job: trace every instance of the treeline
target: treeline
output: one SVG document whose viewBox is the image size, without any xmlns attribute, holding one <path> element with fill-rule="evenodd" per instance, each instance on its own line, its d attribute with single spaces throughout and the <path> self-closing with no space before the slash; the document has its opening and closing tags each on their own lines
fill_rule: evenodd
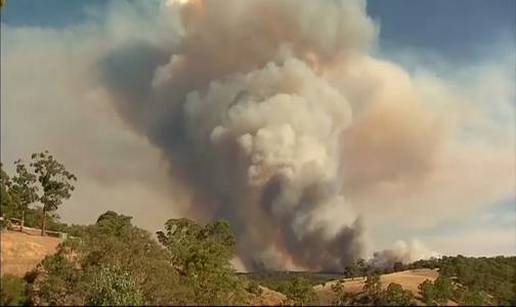
<svg viewBox="0 0 516 307">
<path fill-rule="evenodd" d="M 303 271 L 260 271 L 260 272 L 238 273 L 253 280 L 262 285 L 280 292 L 284 292 L 277 289 L 284 288 L 286 284 L 295 279 L 300 279 L 304 280 L 313 287 L 314 286 L 325 283 L 329 281 L 338 279 L 343 277 L 343 273 L 323 273 Z"/>
<path fill-rule="evenodd" d="M 421 268 L 438 268 L 441 275 L 451 279 L 455 285 L 453 296 L 456 301 L 476 305 L 488 304 L 495 305 L 516 305 L 516 256 L 478 257 L 467 257 L 460 255 L 454 257 L 444 256 L 438 259 L 420 260 L 408 265 L 406 269 Z"/>
<path fill-rule="evenodd" d="M 444 295 L 446 299 L 451 299 L 460 304 L 469 305 L 516 305 L 516 256 L 478 257 L 467 257 L 459 255 L 457 256 L 445 256 L 416 261 L 410 264 L 394 263 L 390 266 L 382 267 L 376 267 L 368 263 L 364 259 L 359 259 L 345 268 L 343 275 L 347 277 L 365 276 L 373 274 L 385 274 L 400 271 L 424 268 L 433 269 L 438 269 L 441 277 L 436 286 L 428 281 L 425 285 L 426 292 L 420 289 L 423 295 L 423 301 L 429 304 L 438 300 L 442 304 L 445 299 L 438 297 Z M 433 298 L 432 292 L 438 293 L 437 298 Z"/>
</svg>

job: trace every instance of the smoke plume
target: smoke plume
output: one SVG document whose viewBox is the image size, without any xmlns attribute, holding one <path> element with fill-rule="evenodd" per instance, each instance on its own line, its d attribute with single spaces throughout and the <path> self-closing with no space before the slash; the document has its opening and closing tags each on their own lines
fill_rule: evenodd
<svg viewBox="0 0 516 307">
<path fill-rule="evenodd" d="M 409 243 L 399 240 L 401 241 L 397 241 L 391 249 L 387 249 L 374 253 L 373 257 L 370 261 L 371 265 L 384 268 L 392 268 L 394 264 L 398 262 L 404 264 L 408 264 L 417 260 L 424 259 L 428 259 L 432 257 L 438 257 L 439 254 L 426 248 L 421 242 L 417 240 L 413 240 Z"/>
<path fill-rule="evenodd" d="M 230 0 L 221 5 L 218 1 L 171 2 L 167 9 L 182 21 L 169 34 L 176 39 L 157 42 L 144 40 L 112 50 L 101 62 L 103 82 L 113 97 L 119 112 L 133 128 L 162 150 L 170 162 L 172 175 L 180 178 L 191 187 L 195 196 L 193 211 L 197 216 L 229 219 L 237 237 L 239 257 L 248 269 L 286 269 L 339 270 L 363 253 L 363 221 L 346 193 L 362 192 L 390 180 L 405 179 L 416 182 L 432 168 L 442 135 L 438 119 L 424 107 L 407 73 L 395 64 L 371 57 L 369 50 L 376 40 L 377 29 L 365 11 L 365 3 L 361 1 L 250 1 Z"/>
</svg>

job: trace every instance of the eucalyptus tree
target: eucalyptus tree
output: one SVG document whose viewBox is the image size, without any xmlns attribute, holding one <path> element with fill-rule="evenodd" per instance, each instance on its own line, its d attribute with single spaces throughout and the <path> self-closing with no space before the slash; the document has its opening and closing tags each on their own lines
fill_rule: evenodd
<svg viewBox="0 0 516 307">
<path fill-rule="evenodd" d="M 21 224 L 20 231 L 23 231 L 25 216 L 26 211 L 31 207 L 29 206 L 39 199 L 38 193 L 37 178 L 36 174 L 31 171 L 25 164 L 21 159 L 14 162 L 16 169 L 16 175 L 12 179 L 12 184 L 9 191 L 12 198 L 15 198 L 17 210 L 20 214 Z"/>
<path fill-rule="evenodd" d="M 11 197 L 9 191 L 10 188 L 12 183 L 11 179 L 8 174 L 4 171 L 3 166 L 3 165 L 0 161 L 0 192 L 1 210 L 1 214 L 2 216 L 6 214 L 13 206 L 12 198 Z"/>
<path fill-rule="evenodd" d="M 72 183 L 77 180 L 76 176 L 65 168 L 65 166 L 54 158 L 48 151 L 31 154 L 32 161 L 31 165 L 37 175 L 43 191 L 39 199 L 43 206 L 42 210 L 41 231 L 41 236 L 45 235 L 46 221 L 46 216 L 48 212 L 56 211 L 63 202 L 64 199 L 68 199 L 71 197 L 71 193 L 75 188 Z"/>
</svg>

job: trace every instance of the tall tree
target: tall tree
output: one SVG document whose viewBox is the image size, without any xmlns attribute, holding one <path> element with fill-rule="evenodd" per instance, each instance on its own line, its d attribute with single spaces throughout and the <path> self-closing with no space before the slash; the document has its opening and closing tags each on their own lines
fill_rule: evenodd
<svg viewBox="0 0 516 307">
<path fill-rule="evenodd" d="M 157 232 L 159 242 L 166 247 L 170 255 L 171 262 L 178 273 L 184 277 L 187 284 L 194 292 L 197 304 L 237 304 L 242 302 L 241 283 L 231 267 L 230 261 L 234 254 L 235 240 L 228 223 L 224 221 L 216 221 L 203 226 L 187 219 L 169 219 L 165 225 L 165 231 Z"/>
<path fill-rule="evenodd" d="M 19 159 L 14 163 L 16 167 L 16 175 L 12 179 L 12 185 L 10 189 L 11 195 L 16 199 L 20 220 L 21 218 L 21 226 L 20 231 L 23 231 L 23 229 L 25 218 L 25 213 L 29 208 L 31 204 L 37 201 L 39 197 L 37 193 L 38 189 L 36 185 L 37 180 L 37 176 L 29 170 L 22 160 Z"/>
<path fill-rule="evenodd" d="M 9 192 L 12 183 L 10 178 L 8 174 L 4 171 L 2 162 L 1 164 L 0 162 L 0 189 L 1 215 L 4 216 L 10 211 L 13 206 L 13 201 Z"/>
<path fill-rule="evenodd" d="M 345 291 L 345 289 L 344 282 L 341 280 L 337 280 L 337 282 L 331 286 L 331 288 L 333 292 L 334 297 L 332 303 L 332 305 L 341 306 L 347 306 L 352 304 L 352 300 L 353 296 L 350 292 Z"/>
<path fill-rule="evenodd" d="M 43 193 L 40 198 L 40 200 L 43 205 L 42 212 L 41 231 L 41 235 L 45 236 L 46 220 L 46 216 L 47 212 L 54 212 L 62 204 L 63 200 L 71 197 L 71 193 L 74 189 L 72 182 L 77 180 L 76 176 L 67 170 L 64 165 L 57 161 L 48 151 L 44 151 L 44 152 L 32 154 L 32 161 L 31 166 L 34 167 L 35 171 L 38 176 L 38 180 L 43 188 Z"/>
<path fill-rule="evenodd" d="M 3 167 L 3 163 L 0 162 L 0 186 L 3 188 L 9 187 L 11 182 L 10 179 L 9 175 L 4 171 Z"/>
<path fill-rule="evenodd" d="M 366 300 L 374 305 L 380 305 L 379 303 L 380 299 L 381 301 L 382 287 L 379 274 L 374 273 L 367 276 L 365 283 L 363 287 L 364 292 Z"/>
<path fill-rule="evenodd" d="M 350 277 L 351 277 L 353 281 L 355 277 L 361 273 L 359 268 L 356 263 L 357 262 L 352 262 L 344 268 L 344 270 L 345 276 Z"/>
<path fill-rule="evenodd" d="M 390 283 L 387 289 L 383 290 L 380 301 L 380 305 L 385 306 L 416 306 L 414 296 L 410 290 L 403 289 L 401 285 L 396 283 Z"/>
</svg>

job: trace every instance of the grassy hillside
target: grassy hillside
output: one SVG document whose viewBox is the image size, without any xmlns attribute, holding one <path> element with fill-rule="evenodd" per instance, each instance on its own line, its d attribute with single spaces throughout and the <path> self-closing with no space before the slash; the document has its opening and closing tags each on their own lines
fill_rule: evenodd
<svg viewBox="0 0 516 307">
<path fill-rule="evenodd" d="M 42 237 L 38 235 L 33 235 L 15 231 L 1 231 L 1 274 L 10 274 L 21 277 L 29 271 L 35 268 L 37 264 L 41 262 L 46 256 L 55 253 L 57 247 L 60 242 L 60 239 L 52 237 Z"/>
<path fill-rule="evenodd" d="M 173 219 L 168 221 L 163 232 L 158 233 L 158 240 L 151 234 L 131 224 L 131 218 L 108 211 L 93 225 L 69 227 L 73 237 L 60 243 L 59 239 L 3 230 L 1 235 L 2 251 L 2 271 L 1 304 L 108 304 L 210 304 L 216 300 L 221 304 L 278 305 L 284 304 L 313 305 L 323 304 L 392 305 L 432 304 L 508 305 L 516 303 L 515 287 L 516 257 L 473 258 L 460 256 L 420 261 L 407 265 L 383 269 L 364 265 L 359 271 L 367 275 L 355 277 L 357 270 L 345 273 L 281 272 L 235 273 L 229 262 L 233 255 L 234 241 L 227 223 L 221 222 L 200 225 L 186 219 Z"/>
</svg>

